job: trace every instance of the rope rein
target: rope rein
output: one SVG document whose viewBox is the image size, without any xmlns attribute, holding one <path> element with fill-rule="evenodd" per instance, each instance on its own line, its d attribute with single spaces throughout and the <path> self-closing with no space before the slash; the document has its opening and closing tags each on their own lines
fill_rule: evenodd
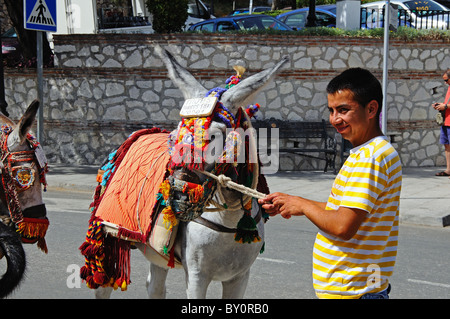
<svg viewBox="0 0 450 319">
<path fill-rule="evenodd" d="M 243 201 L 246 202 L 251 198 L 262 199 L 266 197 L 266 194 L 259 192 L 252 188 L 233 182 L 230 177 L 223 175 L 225 174 L 216 175 L 212 173 L 205 171 L 194 169 L 195 172 L 203 174 L 217 181 L 218 184 L 217 191 L 219 198 L 222 203 L 226 202 L 223 195 L 222 190 L 224 188 L 229 188 L 239 192 L 244 195 Z M 216 208 L 205 208 L 205 211 L 219 211 L 223 210 L 228 211 L 234 211 L 243 209 L 241 203 L 237 202 L 234 204 L 225 206 L 212 199 L 208 202 Z"/>
</svg>

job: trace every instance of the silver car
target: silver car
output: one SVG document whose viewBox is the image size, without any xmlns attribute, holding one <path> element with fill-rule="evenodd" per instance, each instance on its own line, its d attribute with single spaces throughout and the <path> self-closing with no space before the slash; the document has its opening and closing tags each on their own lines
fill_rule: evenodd
<svg viewBox="0 0 450 319">
<path fill-rule="evenodd" d="M 449 28 L 450 10 L 438 3 L 432 0 L 391 0 L 390 4 L 398 6 L 398 17 L 399 25 L 406 25 L 418 29 L 430 29 L 434 28 L 447 30 Z M 367 14 L 364 20 L 366 20 L 367 28 L 371 28 L 382 27 L 384 19 L 383 13 L 383 9 L 386 3 L 385 1 L 377 1 L 361 5 Z"/>
</svg>

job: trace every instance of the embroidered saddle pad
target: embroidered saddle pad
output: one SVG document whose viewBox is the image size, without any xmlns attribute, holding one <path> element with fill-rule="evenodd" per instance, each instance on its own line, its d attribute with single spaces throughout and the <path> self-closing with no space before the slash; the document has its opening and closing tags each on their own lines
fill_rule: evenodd
<svg viewBox="0 0 450 319">
<path fill-rule="evenodd" d="M 167 151 L 167 147 L 168 133 L 157 133 L 142 135 L 131 145 L 114 173 L 105 190 L 100 203 L 95 213 L 96 217 L 101 219 L 104 225 L 111 226 L 118 229 L 118 237 L 125 239 L 132 239 L 144 242 L 146 241 L 151 230 L 152 218 L 153 209 L 157 200 L 157 195 L 161 183 L 164 179 L 167 165 L 169 161 L 170 157 Z"/>
</svg>

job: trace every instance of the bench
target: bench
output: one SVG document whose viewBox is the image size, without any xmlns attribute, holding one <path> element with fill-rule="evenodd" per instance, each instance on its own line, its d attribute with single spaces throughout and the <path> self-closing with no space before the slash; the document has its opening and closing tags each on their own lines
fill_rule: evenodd
<svg viewBox="0 0 450 319">
<path fill-rule="evenodd" d="M 263 128 L 267 128 L 267 138 L 271 138 L 271 128 L 279 128 L 279 139 L 291 145 L 278 148 L 280 153 L 288 153 L 312 158 L 325 161 L 324 172 L 327 172 L 328 168 L 332 168 L 335 174 L 336 172 L 336 168 L 335 161 L 337 153 L 337 143 L 336 139 L 327 133 L 327 124 L 325 120 L 318 122 L 285 121 L 276 119 L 271 119 L 267 120 L 258 120 L 253 123 L 252 124 L 255 129 Z M 302 141 L 305 146 L 299 146 Z M 315 149 L 313 145 L 319 145 Z"/>
</svg>

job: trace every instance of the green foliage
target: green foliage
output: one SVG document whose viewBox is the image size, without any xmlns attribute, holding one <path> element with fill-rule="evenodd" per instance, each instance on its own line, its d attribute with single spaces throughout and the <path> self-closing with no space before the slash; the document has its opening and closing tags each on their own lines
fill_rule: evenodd
<svg viewBox="0 0 450 319">
<path fill-rule="evenodd" d="M 409 41 L 414 40 L 418 41 L 423 40 L 441 40 L 445 42 L 450 42 L 450 31 L 446 30 L 431 29 L 425 30 L 418 30 L 413 28 L 405 27 L 400 27 L 391 37 L 395 37 L 401 39 Z"/>
<path fill-rule="evenodd" d="M 347 30 L 323 27 L 318 27 L 316 28 L 307 28 L 297 31 L 297 35 L 312 36 L 330 36 L 353 37 L 384 38 L 384 28 L 369 29 Z M 397 31 L 389 33 L 390 38 L 406 40 L 406 41 L 423 40 L 431 39 L 436 40 L 450 41 L 450 33 L 449 31 L 433 29 L 423 30 L 419 30 L 408 27 L 399 27 Z"/>
<path fill-rule="evenodd" d="M 153 17 L 153 21 L 152 25 L 155 32 L 158 33 L 166 33 L 181 32 L 188 17 L 187 11 L 188 7 L 188 0 L 146 0 L 146 5 L 149 11 Z"/>
<path fill-rule="evenodd" d="M 297 32 L 298 35 L 311 36 L 330 36 L 353 37 L 370 37 L 374 38 L 383 37 L 384 33 L 384 29 L 380 28 L 374 29 L 369 29 L 347 30 L 335 28 L 321 27 L 314 27 L 312 28 L 305 28 L 298 31 Z"/>
<path fill-rule="evenodd" d="M 296 31 L 290 32 L 270 29 L 268 30 L 245 30 L 227 31 L 227 33 L 246 34 L 266 34 L 283 35 L 314 36 L 348 37 L 377 38 L 384 38 L 384 28 L 349 30 L 345 30 L 336 28 L 320 27 L 315 27 L 313 28 L 306 28 Z M 408 27 L 399 27 L 396 32 L 390 32 L 390 38 L 395 39 L 399 39 L 407 41 L 434 40 L 441 40 L 444 42 L 450 42 L 450 31 L 433 29 L 425 30 L 419 30 Z M 207 32 L 199 32 L 202 33 L 209 33 Z M 197 33 L 200 31 L 194 31 Z"/>
<path fill-rule="evenodd" d="M 319 27 L 317 28 L 304 28 L 296 33 L 300 35 L 315 36 L 331 36 L 354 37 L 384 38 L 384 28 L 349 30 L 345 30 L 334 28 Z M 397 31 L 394 32 L 390 31 L 389 36 L 393 39 L 399 39 L 407 41 L 434 40 L 441 40 L 445 42 L 450 42 L 450 31 L 434 29 L 419 30 L 408 27 L 399 27 Z"/>
</svg>

